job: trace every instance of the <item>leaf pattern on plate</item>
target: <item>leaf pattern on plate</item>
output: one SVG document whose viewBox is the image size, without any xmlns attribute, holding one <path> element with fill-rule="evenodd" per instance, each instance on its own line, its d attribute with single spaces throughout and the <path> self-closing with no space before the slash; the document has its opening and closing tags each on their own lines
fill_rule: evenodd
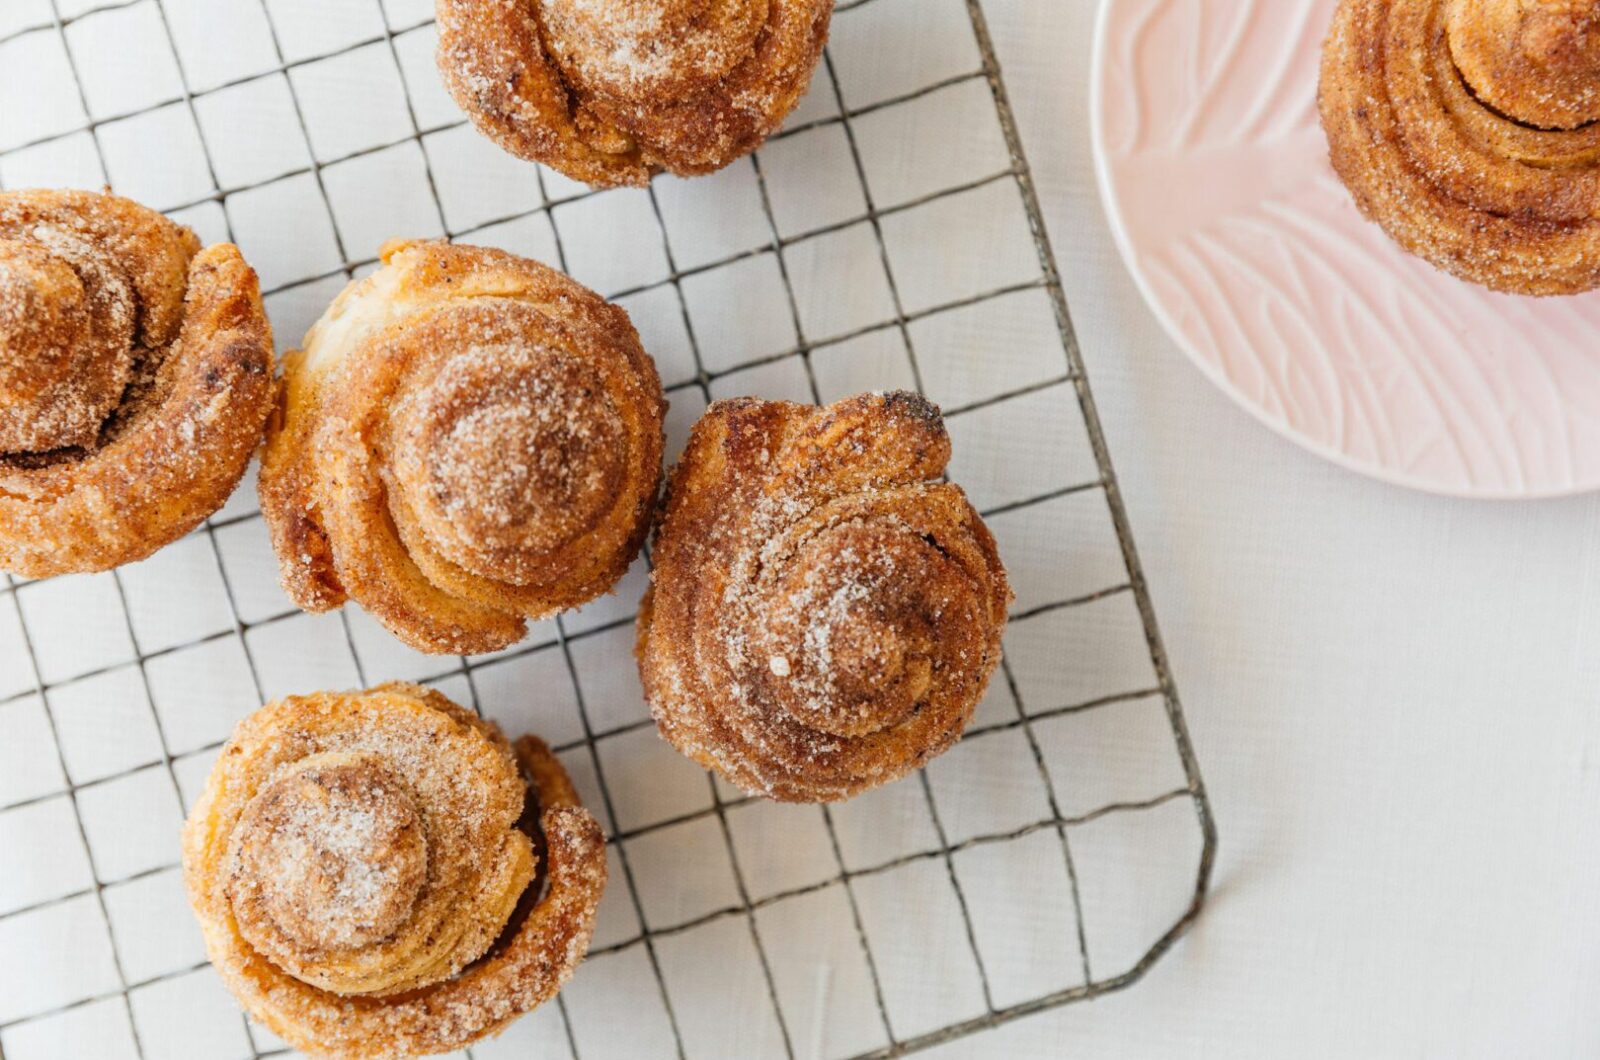
<svg viewBox="0 0 1600 1060">
<path fill-rule="evenodd" d="M 1265 422 L 1323 455 L 1380 478 L 1433 491 L 1472 496 L 1540 496 L 1600 488 L 1600 292 L 1558 300 L 1500 295 L 1459 281 L 1406 254 L 1362 218 L 1329 166 L 1315 107 L 1318 55 L 1336 0 L 1106 0 L 1099 44 L 1096 143 L 1107 206 L 1125 258 L 1158 316 L 1205 372 Z"/>
</svg>

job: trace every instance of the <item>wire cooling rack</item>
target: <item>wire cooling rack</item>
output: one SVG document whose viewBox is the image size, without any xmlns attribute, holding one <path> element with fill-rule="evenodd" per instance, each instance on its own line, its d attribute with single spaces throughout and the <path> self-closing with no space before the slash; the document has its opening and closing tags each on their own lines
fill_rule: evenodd
<svg viewBox="0 0 1600 1060">
<path fill-rule="evenodd" d="M 302 616 L 281 596 L 250 483 L 203 529 L 144 563 L 101 576 L 6 582 L 0 593 L 0 1058 L 282 1056 L 284 1044 L 242 1018 L 206 966 L 176 870 L 178 825 L 233 722 L 264 700 L 288 693 L 400 678 L 427 681 L 514 731 L 538 731 L 554 742 L 611 836 L 612 879 L 591 956 L 558 1000 L 466 1056 L 893 1056 L 1135 983 L 1198 915 L 1212 866 L 1215 832 L 980 0 L 863 0 L 839 5 L 831 45 L 808 98 L 767 148 L 716 176 L 600 194 L 497 153 L 467 127 L 436 84 L 429 0 L 8 0 L 0 9 L 0 186 L 111 185 L 217 238 L 237 241 L 261 273 L 281 345 L 293 340 L 390 235 L 446 236 L 505 246 L 560 266 L 628 307 L 671 388 L 673 451 L 709 399 L 743 393 L 826 401 L 860 389 L 913 386 L 944 405 L 957 452 L 952 471 L 991 522 L 1018 589 L 1003 667 L 964 742 L 920 775 L 839 807 L 786 807 L 744 798 L 676 756 L 653 733 L 631 665 L 632 611 L 647 577 L 643 560 L 613 597 L 539 626 L 514 650 L 474 660 L 413 655 L 359 613 Z"/>
</svg>

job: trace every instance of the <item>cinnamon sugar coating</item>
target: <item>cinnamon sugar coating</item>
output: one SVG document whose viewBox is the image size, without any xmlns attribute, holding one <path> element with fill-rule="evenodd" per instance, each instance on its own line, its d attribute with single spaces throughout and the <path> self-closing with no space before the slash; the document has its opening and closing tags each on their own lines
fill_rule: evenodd
<svg viewBox="0 0 1600 1060">
<path fill-rule="evenodd" d="M 249 1014 L 299 1050 L 332 1060 L 419 1056 L 453 1051 L 490 1035 L 554 996 L 586 953 L 606 875 L 603 835 L 552 752 L 533 736 L 510 745 L 498 729 L 428 688 L 395 682 L 366 691 L 289 697 L 245 718 L 225 747 L 184 827 L 184 877 L 213 965 Z"/>
<path fill-rule="evenodd" d="M 1450 0 L 1446 5 L 1447 40 L 1459 72 L 1473 92 L 1490 106 L 1524 124 L 1546 129 L 1572 129 L 1600 119 L 1600 5 L 1591 0 Z"/>
<path fill-rule="evenodd" d="M 440 37 L 437 60 L 447 88 L 478 129 L 512 154 L 552 166 L 575 179 L 597 186 L 646 183 L 655 172 L 710 173 L 751 151 L 776 130 L 807 89 L 825 43 L 834 0 L 436 0 Z"/>
<path fill-rule="evenodd" d="M 686 452 L 671 474 L 667 511 L 658 531 L 653 577 L 638 622 L 638 654 L 644 689 L 662 734 L 685 754 L 751 793 L 792 802 L 836 802 L 900 777 L 951 747 L 967 725 L 998 663 L 1010 589 L 991 534 L 958 486 L 938 482 L 950 457 L 950 443 L 937 409 L 912 393 L 853 397 L 824 408 L 752 399 L 715 402 L 693 430 Z"/>
<path fill-rule="evenodd" d="M 271 402 L 272 335 L 261 304 L 257 277 L 230 243 L 202 250 L 195 233 L 127 199 L 78 191 L 0 191 L 0 569 L 32 577 L 108 569 L 144 558 L 187 533 L 220 507 L 237 484 L 259 440 Z"/>
<path fill-rule="evenodd" d="M 1574 294 L 1600 286 L 1600 0 L 1341 0 L 1323 54 L 1319 98 L 1332 164 L 1363 212 L 1406 249 L 1463 279 L 1509 293 L 1544 295 Z"/>
<path fill-rule="evenodd" d="M 623 311 L 553 270 L 495 249 L 397 241 L 383 248 L 383 269 L 346 289 L 306 337 L 305 349 L 287 355 L 278 411 L 270 423 L 260 479 L 261 502 L 290 598 L 309 611 L 325 611 L 352 598 L 410 646 L 428 652 L 481 653 L 504 647 L 522 638 L 527 620 L 543 618 L 592 599 L 615 586 L 643 545 L 660 480 L 665 404 L 656 370 Z"/>
</svg>

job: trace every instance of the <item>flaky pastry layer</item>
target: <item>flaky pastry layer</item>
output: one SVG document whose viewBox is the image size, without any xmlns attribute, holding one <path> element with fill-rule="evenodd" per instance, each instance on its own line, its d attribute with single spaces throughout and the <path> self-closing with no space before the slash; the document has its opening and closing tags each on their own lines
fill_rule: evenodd
<svg viewBox="0 0 1600 1060">
<path fill-rule="evenodd" d="M 30 577 L 103 570 L 144 558 L 188 532 L 220 507 L 237 484 L 259 441 L 272 398 L 272 334 L 262 306 L 257 277 L 230 243 L 202 250 L 194 233 L 127 199 L 76 191 L 0 191 L 0 568 Z"/>
<path fill-rule="evenodd" d="M 362 692 L 293 697 L 267 706 L 241 723 L 221 755 L 184 829 L 185 881 L 214 966 L 248 1013 L 299 1050 L 335 1060 L 427 1055 L 456 1050 L 495 1032 L 556 994 L 586 952 L 605 878 L 604 842 L 599 825 L 580 805 L 568 777 L 547 746 L 530 736 L 511 746 L 496 728 L 429 689 L 397 682 Z"/>
<path fill-rule="evenodd" d="M 533 0 L 514 4 L 499 0 L 436 0 L 440 37 L 438 63 L 446 86 L 477 128 L 510 153 L 546 164 L 590 185 L 642 184 L 661 170 L 685 175 L 710 172 L 751 151 L 776 130 L 806 90 L 825 43 L 834 0 Z"/>
<path fill-rule="evenodd" d="M 643 546 L 661 475 L 665 403 L 657 373 L 624 312 L 556 271 L 498 250 L 447 244 L 397 242 L 384 248 L 382 269 L 345 289 L 306 338 L 305 348 L 285 357 L 278 411 L 269 424 L 260 482 L 261 501 L 288 594 L 304 609 L 321 612 L 353 599 L 409 645 L 428 652 L 477 653 L 500 649 L 523 637 L 528 619 L 540 620 L 612 589 Z"/>
<path fill-rule="evenodd" d="M 1600 0 L 1341 0 L 1324 48 L 1320 84 L 1320 110 L 1334 168 L 1363 212 L 1406 249 L 1460 278 L 1501 291 L 1532 295 L 1573 294 L 1600 285 L 1600 67 Z"/>
<path fill-rule="evenodd" d="M 950 457 L 950 443 L 937 409 L 914 394 L 862 395 L 824 408 L 750 399 L 715 402 L 694 429 L 685 454 L 670 476 L 668 505 L 656 539 L 652 584 L 638 619 L 638 655 L 644 690 L 662 734 L 685 754 L 748 791 L 784 801 L 825 802 L 844 799 L 902 776 L 950 747 L 963 732 L 998 662 L 1010 590 L 993 538 L 958 486 L 937 482 Z"/>
</svg>

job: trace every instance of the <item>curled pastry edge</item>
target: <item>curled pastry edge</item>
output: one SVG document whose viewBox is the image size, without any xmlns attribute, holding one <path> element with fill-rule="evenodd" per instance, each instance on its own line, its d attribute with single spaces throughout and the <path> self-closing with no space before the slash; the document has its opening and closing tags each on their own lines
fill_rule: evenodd
<svg viewBox="0 0 1600 1060">
<path fill-rule="evenodd" d="M 271 404 L 273 335 L 261 302 L 258 277 L 233 244 L 218 244 L 199 252 L 190 263 L 182 327 L 160 370 L 164 394 L 159 405 L 107 445 L 78 461 L 0 474 L 0 567 L 34 579 L 65 573 L 101 571 L 141 560 L 187 533 L 216 511 L 237 485 L 258 445 Z"/>
</svg>

